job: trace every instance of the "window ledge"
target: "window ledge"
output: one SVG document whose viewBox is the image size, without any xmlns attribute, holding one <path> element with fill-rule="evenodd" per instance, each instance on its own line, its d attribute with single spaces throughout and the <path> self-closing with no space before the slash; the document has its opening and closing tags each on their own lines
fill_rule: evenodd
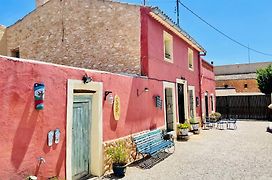
<svg viewBox="0 0 272 180">
<path fill-rule="evenodd" d="M 173 63 L 173 60 L 168 58 L 164 57 L 164 61 L 171 63 Z"/>
</svg>

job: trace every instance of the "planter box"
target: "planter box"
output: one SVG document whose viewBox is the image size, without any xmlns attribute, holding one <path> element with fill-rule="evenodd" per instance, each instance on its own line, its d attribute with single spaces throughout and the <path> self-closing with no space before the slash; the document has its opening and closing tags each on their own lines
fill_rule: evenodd
<svg viewBox="0 0 272 180">
<path fill-rule="evenodd" d="M 193 130 L 198 130 L 199 128 L 199 123 L 198 122 L 196 123 L 191 123 L 192 130 L 195 131 Z"/>
<path fill-rule="evenodd" d="M 189 140 L 189 136 L 187 135 L 183 135 L 179 134 L 178 136 L 177 134 L 177 141 L 188 141 Z"/>
<path fill-rule="evenodd" d="M 181 134 L 181 135 L 186 136 L 184 135 L 188 135 L 188 129 L 182 129 L 180 130 Z"/>
</svg>

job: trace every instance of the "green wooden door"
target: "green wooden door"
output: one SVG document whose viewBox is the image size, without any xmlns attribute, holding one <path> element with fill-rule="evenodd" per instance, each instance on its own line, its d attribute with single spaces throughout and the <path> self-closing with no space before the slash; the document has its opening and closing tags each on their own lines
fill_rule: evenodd
<svg viewBox="0 0 272 180">
<path fill-rule="evenodd" d="M 89 154 L 90 150 L 90 139 L 91 115 L 91 105 L 92 101 L 91 96 L 74 96 L 73 109 L 73 115 L 72 136 L 72 171 L 73 179 L 79 179 L 90 174 L 89 169 L 90 171 L 90 158 Z"/>
</svg>

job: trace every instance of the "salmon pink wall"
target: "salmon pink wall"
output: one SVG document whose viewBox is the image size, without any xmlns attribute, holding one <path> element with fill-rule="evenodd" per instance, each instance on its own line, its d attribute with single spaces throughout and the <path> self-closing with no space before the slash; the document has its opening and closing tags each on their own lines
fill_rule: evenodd
<svg viewBox="0 0 272 180">
<path fill-rule="evenodd" d="M 141 39 L 147 39 L 148 44 L 147 51 L 145 46 L 141 48 L 148 52 L 143 56 L 148 58 L 143 65 L 144 66 L 148 63 L 147 70 L 148 78 L 176 82 L 177 77 L 178 78 L 184 77 L 187 81 L 189 86 L 195 86 L 195 93 L 196 97 L 201 97 L 200 82 L 200 60 L 199 56 L 198 51 L 193 48 L 187 43 L 175 34 L 166 28 L 160 23 L 148 14 L 150 12 L 149 8 L 142 8 L 141 13 L 142 17 L 146 22 L 142 24 L 142 30 L 147 31 L 146 37 Z M 164 60 L 164 52 L 163 35 L 163 31 L 165 31 L 172 35 L 173 39 L 173 63 L 168 62 Z M 194 55 L 194 71 L 189 70 L 188 57 L 188 50 L 189 46 L 193 51 Z M 201 106 L 196 107 L 197 112 L 197 116 L 200 116 Z M 143 68 L 146 69 L 146 67 Z"/>
<path fill-rule="evenodd" d="M 130 78 L 118 76 L 113 77 L 106 77 L 103 79 L 104 85 L 105 90 L 109 90 L 113 91 L 113 95 L 117 94 L 120 96 L 121 104 L 121 117 L 119 121 L 115 121 L 113 115 L 112 105 L 110 105 L 106 102 L 104 102 L 104 126 L 103 130 L 104 136 L 104 140 L 109 140 L 118 138 L 126 135 L 130 135 L 133 133 L 142 131 L 148 129 L 152 129 L 164 126 L 164 117 L 163 110 L 155 107 L 154 96 L 158 95 L 163 97 L 162 82 L 155 81 L 151 80 L 136 78 Z M 149 92 L 143 92 L 146 87 L 149 89 Z M 140 95 L 141 96 L 137 96 L 137 89 L 139 89 Z"/>
<path fill-rule="evenodd" d="M 120 96 L 121 102 L 121 119 L 117 122 L 113 119 L 112 106 L 103 100 L 103 135 L 104 141 L 114 139 L 144 130 L 164 126 L 164 121 L 163 110 L 155 108 L 154 100 L 154 96 L 158 95 L 162 96 L 162 82 L 107 73 L 90 71 L 86 70 L 35 62 L 31 62 L 23 60 L 12 60 L 0 56 L 0 136 L 0 179 L 23 179 L 27 176 L 37 174 L 41 180 L 54 176 L 59 176 L 65 180 L 65 164 L 66 144 L 65 136 L 66 132 L 67 86 L 67 79 L 81 80 L 85 73 L 92 77 L 94 81 L 103 82 L 104 91 L 109 90 Z M 34 100 L 33 87 L 35 82 L 43 82 L 46 87 L 44 105 L 44 110 L 36 111 L 34 105 Z M 50 130 L 54 130 L 60 128 L 61 134 L 60 143 L 51 147 L 47 147 L 47 134 Z M 137 97 L 137 89 L 143 90 L 146 86 L 150 90 Z M 39 167 L 37 157 L 44 157 L 46 162 Z"/>
<path fill-rule="evenodd" d="M 211 102 L 210 95 L 213 94 L 214 96 L 214 111 L 216 111 L 216 105 L 215 107 L 216 102 L 216 98 L 215 89 L 216 85 L 215 81 L 215 77 L 212 65 L 203 60 L 202 61 L 202 81 L 201 79 L 202 86 L 201 84 L 202 92 L 202 99 L 204 103 L 204 101 L 205 93 L 208 92 L 209 96 L 209 113 L 213 112 L 211 111 L 212 107 L 211 106 Z M 204 104 L 203 104 L 204 106 L 206 105 Z M 205 113 L 205 112 L 206 111 L 202 112 Z"/>
</svg>

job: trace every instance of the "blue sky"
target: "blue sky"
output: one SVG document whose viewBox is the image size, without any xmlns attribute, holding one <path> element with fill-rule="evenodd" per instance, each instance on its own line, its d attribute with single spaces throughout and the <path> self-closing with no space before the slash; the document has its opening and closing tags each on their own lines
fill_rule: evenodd
<svg viewBox="0 0 272 180">
<path fill-rule="evenodd" d="M 208 22 L 236 40 L 255 49 L 263 52 L 272 54 L 272 13 L 271 9 L 272 5 L 272 0 L 263 0 L 257 1 L 251 0 L 204 0 L 180 0 L 183 3 Z M 236 44 L 222 36 L 202 22 L 181 6 L 180 7 L 180 26 L 193 37 L 206 49 L 208 53 L 205 59 L 209 61 L 214 61 L 215 65 L 242 63 L 248 63 L 248 50 Z M 8 26 L 14 23 L 35 8 L 35 0 L 0 0 L 0 24 Z M 174 20 L 176 20 L 175 9 L 175 0 L 146 0 L 148 5 L 157 6 L 159 7 Z M 250 62 L 272 61 L 272 57 L 261 55 L 251 51 L 250 54 Z M 131 3 L 142 3 L 143 0 L 119 0 L 121 1 Z"/>
</svg>

